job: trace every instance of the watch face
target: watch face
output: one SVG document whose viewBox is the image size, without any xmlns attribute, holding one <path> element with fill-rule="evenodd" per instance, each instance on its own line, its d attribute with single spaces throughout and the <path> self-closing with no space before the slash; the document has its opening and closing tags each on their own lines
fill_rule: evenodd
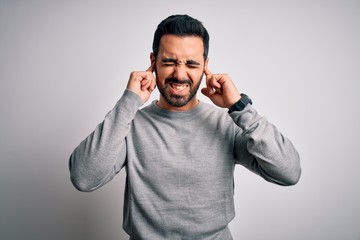
<svg viewBox="0 0 360 240">
<path fill-rule="evenodd" d="M 241 93 L 240 95 L 241 97 L 239 101 L 234 104 L 234 105 L 230 107 L 228 113 L 230 113 L 234 111 L 242 111 L 248 103 L 252 104 L 252 100 L 245 94 Z"/>
<path fill-rule="evenodd" d="M 252 104 L 252 100 L 245 94 L 241 94 L 241 100 L 246 106 L 248 103 Z"/>
</svg>

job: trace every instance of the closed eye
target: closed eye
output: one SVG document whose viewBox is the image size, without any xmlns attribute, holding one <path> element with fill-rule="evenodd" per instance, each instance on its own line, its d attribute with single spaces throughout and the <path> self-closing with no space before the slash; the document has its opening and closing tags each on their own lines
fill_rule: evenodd
<svg viewBox="0 0 360 240">
<path fill-rule="evenodd" d="M 168 66 L 173 66 L 177 64 L 177 63 L 176 59 L 170 58 L 166 58 L 161 61 L 163 64 L 163 65 Z"/>
<path fill-rule="evenodd" d="M 164 66 L 174 66 L 178 64 L 175 63 L 163 63 Z"/>
<path fill-rule="evenodd" d="M 201 64 L 193 60 L 189 60 L 185 62 L 179 61 L 175 59 L 171 58 L 166 58 L 161 61 L 163 64 L 163 66 L 176 66 L 180 64 L 184 64 L 185 65 L 189 68 L 198 68 Z"/>
<path fill-rule="evenodd" d="M 197 66 L 202 65 L 200 63 L 193 60 L 189 60 L 185 63 L 188 65 L 193 66 Z"/>
<path fill-rule="evenodd" d="M 186 66 L 190 68 L 197 68 L 201 65 L 197 64 L 191 64 L 187 63 Z"/>
</svg>

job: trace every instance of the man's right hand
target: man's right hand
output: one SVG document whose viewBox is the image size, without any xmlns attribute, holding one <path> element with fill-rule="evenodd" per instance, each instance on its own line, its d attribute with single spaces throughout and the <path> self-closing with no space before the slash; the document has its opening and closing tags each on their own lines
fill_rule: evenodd
<svg viewBox="0 0 360 240">
<path fill-rule="evenodd" d="M 127 89 L 139 95 L 144 103 L 148 100 L 153 90 L 155 89 L 156 85 L 156 81 L 154 77 L 153 72 L 155 68 L 155 62 L 153 62 L 149 68 L 145 71 L 135 71 L 130 74 L 130 77 L 127 85 Z"/>
</svg>

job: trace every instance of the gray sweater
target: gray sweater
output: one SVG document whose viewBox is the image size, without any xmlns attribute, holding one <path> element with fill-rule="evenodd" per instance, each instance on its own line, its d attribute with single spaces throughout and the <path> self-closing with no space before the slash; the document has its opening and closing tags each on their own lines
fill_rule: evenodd
<svg viewBox="0 0 360 240">
<path fill-rule="evenodd" d="M 92 191 L 107 183 L 125 166 L 126 172 L 126 186 L 124 200 L 124 218 L 123 229 L 134 239 L 148 239 L 152 240 L 169 239 L 232 239 L 227 225 L 235 216 L 233 193 L 234 187 L 234 179 L 233 175 L 235 164 L 240 164 L 269 181 L 281 185 L 291 185 L 298 182 L 301 172 L 299 156 L 292 143 L 250 105 L 242 111 L 228 114 L 226 110 L 202 102 L 194 109 L 183 112 L 172 112 L 159 108 L 154 102 L 140 110 L 142 103 L 139 96 L 126 89 L 123 95 L 116 105 L 106 116 L 104 120 L 73 152 L 69 162 L 71 179 L 75 187 L 81 191 Z"/>
</svg>

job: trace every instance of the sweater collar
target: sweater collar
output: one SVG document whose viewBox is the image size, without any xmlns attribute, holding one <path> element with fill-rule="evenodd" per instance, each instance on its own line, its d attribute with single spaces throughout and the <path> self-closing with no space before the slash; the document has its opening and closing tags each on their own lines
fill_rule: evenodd
<svg viewBox="0 0 360 240">
<path fill-rule="evenodd" d="M 157 102 L 157 100 L 155 100 L 151 103 L 150 107 L 153 112 L 161 116 L 172 118 L 186 118 L 196 116 L 202 110 L 204 106 L 203 102 L 199 100 L 199 104 L 194 108 L 189 110 L 183 111 L 172 111 L 165 109 L 161 108 L 156 104 Z"/>
</svg>

